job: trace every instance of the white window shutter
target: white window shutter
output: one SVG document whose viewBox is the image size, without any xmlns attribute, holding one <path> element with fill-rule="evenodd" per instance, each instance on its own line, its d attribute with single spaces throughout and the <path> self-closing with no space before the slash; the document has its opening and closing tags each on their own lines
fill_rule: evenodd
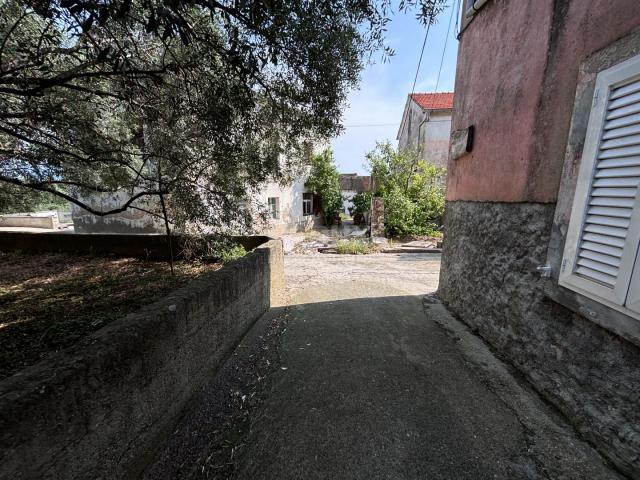
<svg viewBox="0 0 640 480">
<path fill-rule="evenodd" d="M 640 237 L 640 201 L 638 195 L 640 180 L 640 56 L 601 72 L 598 76 L 571 217 L 560 276 L 560 284 L 589 296 L 620 307 L 625 305 L 630 288 Z M 637 300 L 640 307 L 640 290 Z"/>
</svg>

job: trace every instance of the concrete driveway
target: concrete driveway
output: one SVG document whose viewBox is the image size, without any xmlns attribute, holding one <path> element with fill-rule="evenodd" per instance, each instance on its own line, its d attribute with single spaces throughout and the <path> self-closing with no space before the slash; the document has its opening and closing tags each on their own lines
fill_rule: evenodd
<svg viewBox="0 0 640 480">
<path fill-rule="evenodd" d="M 508 368 L 495 358 L 483 343 L 448 313 L 432 294 L 437 288 L 440 259 L 438 254 L 381 254 L 365 256 L 311 255 L 285 257 L 289 306 L 262 320 L 221 374 L 231 380 L 213 382 L 193 414 L 186 418 L 145 478 L 236 478 L 249 480 L 270 479 L 599 479 L 620 478 L 606 467 L 600 456 L 582 440 L 523 383 L 515 379 Z M 235 410 L 215 407 L 226 388 L 237 398 Z M 280 330 L 276 336 L 265 324 Z"/>
</svg>

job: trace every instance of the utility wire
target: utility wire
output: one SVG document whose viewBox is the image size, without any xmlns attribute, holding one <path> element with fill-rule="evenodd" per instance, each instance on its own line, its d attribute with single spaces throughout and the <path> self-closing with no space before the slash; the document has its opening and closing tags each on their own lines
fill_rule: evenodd
<svg viewBox="0 0 640 480">
<path fill-rule="evenodd" d="M 446 51 L 449 35 L 453 17 L 454 11 L 456 10 L 455 5 L 457 0 L 453 0 L 451 7 L 451 12 L 446 36 L 440 63 L 435 89 L 434 91 L 437 92 L 439 84 L 444 58 Z"/>
<path fill-rule="evenodd" d="M 397 123 L 391 123 L 389 124 L 360 124 L 344 125 L 344 128 L 351 128 L 370 127 L 376 127 L 395 126 L 399 126 L 399 124 Z M 431 120 L 430 123 L 447 122 L 451 121 L 449 120 Z"/>
<path fill-rule="evenodd" d="M 418 65 L 417 67 L 411 92 L 412 95 L 415 91 L 415 87 L 421 64 L 422 59 L 430 28 L 431 24 L 431 22 L 430 21 L 427 27 L 427 28 L 420 55 Z"/>
</svg>

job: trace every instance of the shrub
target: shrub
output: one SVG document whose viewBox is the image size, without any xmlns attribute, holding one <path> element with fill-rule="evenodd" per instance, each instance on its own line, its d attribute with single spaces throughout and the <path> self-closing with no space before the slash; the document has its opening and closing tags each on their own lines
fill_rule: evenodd
<svg viewBox="0 0 640 480">
<path fill-rule="evenodd" d="M 352 200 L 353 206 L 350 210 L 351 215 L 363 214 L 369 211 L 371 206 L 372 192 L 360 192 L 353 196 Z"/>
<path fill-rule="evenodd" d="M 192 235 L 186 237 L 182 247 L 182 256 L 187 260 L 211 261 L 227 263 L 248 254 L 244 247 L 232 239 L 227 237 L 221 237 L 213 239 L 202 236 Z"/>
<path fill-rule="evenodd" d="M 336 250 L 338 254 L 354 254 L 358 255 L 371 253 L 373 247 L 371 243 L 358 239 L 350 239 L 348 240 L 342 240 L 337 243 Z"/>
<path fill-rule="evenodd" d="M 433 236 L 438 234 L 437 229 L 442 222 L 445 201 L 444 196 L 443 169 L 438 168 L 421 158 L 418 151 L 405 150 L 397 152 L 388 142 L 379 144 L 367 157 L 376 188 L 376 194 L 384 198 L 384 215 L 385 231 L 388 236 L 421 235 Z"/>
<path fill-rule="evenodd" d="M 331 149 L 329 147 L 319 154 L 313 156 L 311 163 L 311 170 L 310 175 L 306 183 L 307 188 L 311 189 L 314 193 L 320 196 L 321 206 L 325 223 L 328 226 L 333 224 L 337 215 L 335 214 L 341 210 L 343 200 L 341 194 L 339 179 L 339 175 Z"/>
</svg>

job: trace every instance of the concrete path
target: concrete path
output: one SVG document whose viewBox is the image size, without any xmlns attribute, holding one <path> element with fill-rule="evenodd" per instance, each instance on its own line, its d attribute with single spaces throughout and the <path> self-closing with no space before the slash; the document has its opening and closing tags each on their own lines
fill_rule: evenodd
<svg viewBox="0 0 640 480">
<path fill-rule="evenodd" d="M 575 436 L 574 432 L 489 352 L 486 346 L 455 319 L 430 294 L 436 290 L 440 256 L 424 254 L 360 256 L 286 256 L 286 267 L 290 306 L 286 312 L 286 330 L 256 349 L 243 341 L 253 360 L 277 348 L 278 357 L 269 356 L 269 378 L 262 389 L 253 390 L 249 397 L 258 399 L 243 417 L 242 429 L 232 423 L 220 428 L 220 413 L 210 412 L 215 393 L 205 394 L 198 411 L 179 428 L 174 440 L 145 478 L 236 478 L 249 480 L 270 479 L 597 479 L 620 478 L 607 468 L 598 454 Z M 215 441 L 234 443 L 226 460 L 202 461 L 207 451 L 222 450 L 212 442 L 210 424 L 228 433 Z M 186 455 L 196 451 L 202 469 L 184 468 Z M 236 358 L 226 369 L 237 373 L 240 358 Z M 200 437 L 209 434 L 207 447 Z"/>
</svg>

